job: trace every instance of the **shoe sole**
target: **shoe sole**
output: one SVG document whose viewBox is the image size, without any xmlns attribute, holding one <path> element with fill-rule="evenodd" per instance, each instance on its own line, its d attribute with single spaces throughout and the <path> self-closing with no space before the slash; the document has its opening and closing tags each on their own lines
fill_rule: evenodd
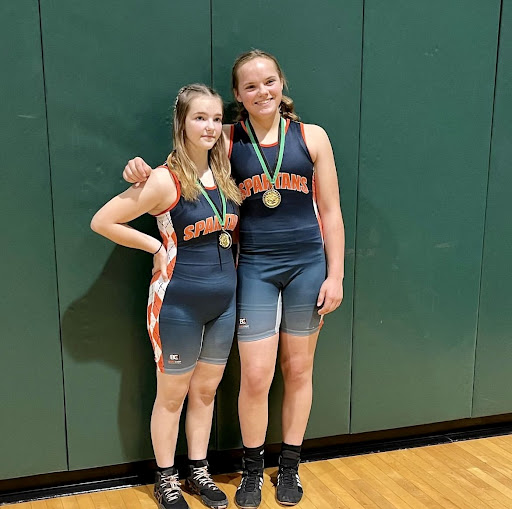
<svg viewBox="0 0 512 509">
<path fill-rule="evenodd" d="M 294 506 L 300 503 L 302 499 L 298 501 L 299 502 L 292 503 L 294 502 L 283 502 L 278 499 L 276 495 L 275 499 L 276 501 L 279 505 L 287 507 Z"/>
<path fill-rule="evenodd" d="M 186 481 L 182 490 L 192 495 L 198 495 L 201 499 L 204 505 L 212 509 L 226 509 L 228 506 L 228 500 L 218 502 L 212 501 L 206 497 L 200 494 L 199 490 L 196 489 L 194 485 L 190 485 Z"/>
<path fill-rule="evenodd" d="M 249 506 L 245 505 L 241 505 L 235 500 L 235 505 L 240 509 L 257 509 L 260 507 L 261 503 L 256 506 L 252 505 Z"/>
</svg>

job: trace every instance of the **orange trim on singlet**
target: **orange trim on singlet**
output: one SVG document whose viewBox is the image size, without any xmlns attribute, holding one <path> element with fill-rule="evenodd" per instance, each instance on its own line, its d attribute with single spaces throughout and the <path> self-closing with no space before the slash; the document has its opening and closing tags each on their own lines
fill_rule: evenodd
<svg viewBox="0 0 512 509">
<path fill-rule="evenodd" d="M 174 172 L 169 169 L 167 165 L 162 165 L 157 168 L 166 168 L 169 172 L 175 183 L 177 192 L 177 196 L 175 200 L 171 205 L 171 206 L 161 212 L 157 213 L 152 215 L 156 217 L 170 211 L 171 210 L 176 206 L 180 199 L 181 195 L 181 188 L 180 183 L 177 177 Z"/>
<path fill-rule="evenodd" d="M 259 143 L 260 146 L 266 148 L 277 146 L 278 142 L 279 141 L 274 142 L 276 143 L 266 144 Z M 286 119 L 285 131 L 285 135 L 286 135 L 290 124 L 290 119 Z M 241 121 L 241 124 L 246 133 L 247 133 L 247 128 L 245 124 L 245 121 Z"/>
<path fill-rule="evenodd" d="M 155 339 L 157 342 L 161 352 L 160 357 L 157 363 L 157 368 L 159 372 L 164 373 L 165 373 L 164 360 L 163 350 L 161 341 L 160 336 L 159 327 L 159 323 L 158 321 L 155 325 L 154 332 Z"/>
<path fill-rule="evenodd" d="M 159 318 L 163 302 L 155 289 L 154 288 L 152 302 L 148 304 L 147 315 L 147 325 L 148 331 L 153 348 L 155 350 L 155 344 L 157 345 L 161 352 L 160 358 L 158 359 L 157 368 L 160 372 L 164 373 L 165 371 L 163 352 L 159 329 Z M 165 284 L 165 289 L 172 278 L 176 262 L 176 255 L 167 265 L 166 269 L 168 280 Z M 161 275 L 158 271 L 153 276 L 151 280 L 151 287 L 160 279 Z M 163 244 L 166 251 L 170 240 L 165 235 L 164 234 L 163 239 Z M 177 237 L 175 232 L 172 232 L 171 237 L 173 244 L 177 247 Z M 151 316 L 155 317 L 155 324 L 151 330 Z M 163 295 L 165 296 L 165 290 Z"/>
<path fill-rule="evenodd" d="M 323 240 L 324 240 L 323 227 L 319 211 L 318 212 L 317 198 L 316 200 L 317 195 L 316 182 L 315 175 L 313 172 L 312 183 L 313 198 L 315 214 L 318 222 L 322 239 Z"/>
<path fill-rule="evenodd" d="M 231 124 L 230 129 L 230 138 L 228 154 L 228 159 L 230 159 L 232 151 L 233 146 L 234 130 L 234 124 Z"/>
<path fill-rule="evenodd" d="M 300 123 L 300 127 L 302 135 L 302 137 L 307 148 L 307 143 L 305 134 L 304 125 L 301 121 Z"/>
<path fill-rule="evenodd" d="M 217 186 L 215 185 L 212 187 L 204 186 L 203 184 L 204 189 L 209 190 L 213 190 L 217 189 Z"/>
</svg>

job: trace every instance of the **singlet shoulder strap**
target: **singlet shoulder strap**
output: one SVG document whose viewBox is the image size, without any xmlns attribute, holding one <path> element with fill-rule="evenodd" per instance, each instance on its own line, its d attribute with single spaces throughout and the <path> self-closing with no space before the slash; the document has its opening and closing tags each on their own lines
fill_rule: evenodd
<svg viewBox="0 0 512 509">
<path fill-rule="evenodd" d="M 162 211 L 157 214 L 154 214 L 154 216 L 158 216 L 168 212 L 174 208 L 175 208 L 179 201 L 181 197 L 181 188 L 179 180 L 175 173 L 171 170 L 169 168 L 167 164 L 168 163 L 165 163 L 161 165 L 156 168 L 164 168 L 168 170 L 175 183 L 177 194 L 175 201 L 166 209 Z"/>
</svg>

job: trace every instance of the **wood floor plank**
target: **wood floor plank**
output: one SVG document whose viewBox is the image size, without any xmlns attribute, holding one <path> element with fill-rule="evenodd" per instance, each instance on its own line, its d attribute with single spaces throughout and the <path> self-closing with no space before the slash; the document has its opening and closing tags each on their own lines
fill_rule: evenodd
<svg viewBox="0 0 512 509">
<path fill-rule="evenodd" d="M 424 504 L 421 500 L 412 496 L 382 470 L 371 461 L 371 457 L 376 455 L 365 455 L 358 464 L 365 476 L 367 475 L 372 476 L 374 480 L 378 483 L 378 490 L 384 494 L 384 496 L 398 507 L 403 506 L 404 508 L 417 509 L 428 509 L 428 506 Z"/>
<path fill-rule="evenodd" d="M 435 456 L 435 450 L 431 450 L 433 446 L 431 447 L 413 450 L 412 452 L 416 457 L 419 464 L 448 489 L 451 493 L 450 498 L 458 504 L 469 509 L 482 509 L 482 501 L 471 492 L 460 487 L 460 479 L 454 479 L 446 465 Z"/>
<path fill-rule="evenodd" d="M 485 447 L 480 443 L 474 443 L 472 446 L 471 452 L 480 460 L 479 464 L 475 459 L 474 467 L 477 468 L 492 478 L 496 479 L 497 481 L 510 488 L 512 488 L 511 480 L 512 478 L 512 470 L 504 467 L 499 456 Z M 468 446 L 466 443 L 463 447 L 467 452 Z"/>
<path fill-rule="evenodd" d="M 438 502 L 428 494 L 417 486 L 408 477 L 408 472 L 402 472 L 396 468 L 391 467 L 390 465 L 383 460 L 383 453 L 371 455 L 369 456 L 369 460 L 378 468 L 382 471 L 399 486 L 414 499 L 420 501 L 427 507 L 430 509 L 444 509 L 444 506 Z"/>
<path fill-rule="evenodd" d="M 57 498 L 46 499 L 46 505 L 47 509 L 63 509 L 62 499 L 63 498 L 59 497 Z"/>
<path fill-rule="evenodd" d="M 73 496 L 66 496 L 61 498 L 62 504 L 63 509 L 79 509 L 77 498 Z"/>
<path fill-rule="evenodd" d="M 386 453 L 382 456 L 385 461 L 390 463 L 396 467 L 400 466 L 404 472 L 409 472 L 408 477 L 419 489 L 423 491 L 437 502 L 441 504 L 443 508 L 450 509 L 468 509 L 468 507 L 458 495 L 452 493 L 451 489 L 447 487 L 436 478 L 419 466 L 410 455 L 406 456 L 409 451 L 400 451 L 397 455 L 394 450 L 393 452 Z"/>
<path fill-rule="evenodd" d="M 467 492 L 479 499 L 484 507 L 491 509 L 508 509 L 508 504 L 502 505 L 506 498 L 497 493 L 490 493 L 486 484 L 468 470 L 472 465 L 463 457 L 461 457 L 455 444 L 451 444 L 450 448 L 438 449 L 436 454 L 443 463 L 447 469 L 447 475 L 457 483 Z"/>
<path fill-rule="evenodd" d="M 39 501 L 34 501 L 30 502 L 30 509 L 47 509 L 46 502 L 46 500 L 37 500 Z M 17 509 L 18 505 L 19 504 L 12 504 L 16 506 L 16 508 L 14 509 Z M 10 506 L 5 506 L 8 507 Z"/>
<path fill-rule="evenodd" d="M 90 494 L 88 493 L 84 493 L 86 494 L 80 494 L 72 497 L 76 499 L 79 509 L 94 509 L 94 505 Z"/>
<path fill-rule="evenodd" d="M 466 451 L 470 447 L 471 454 L 476 455 L 485 463 L 492 467 L 501 471 L 506 475 L 512 475 L 512 453 L 511 453 L 502 447 L 489 441 L 481 440 L 475 441 L 468 447 L 468 443 L 463 447 Z"/>
<path fill-rule="evenodd" d="M 323 483 L 321 479 L 315 476 L 311 471 L 309 462 L 301 465 L 300 470 L 301 481 L 303 488 L 308 494 L 308 499 L 317 509 L 321 509 L 327 507 L 338 508 L 343 507 L 333 492 Z"/>
<path fill-rule="evenodd" d="M 355 497 L 346 486 L 346 478 L 332 465 L 329 462 L 323 461 L 321 462 L 312 462 L 306 464 L 307 470 L 316 478 L 321 480 L 324 485 L 330 489 L 340 503 L 342 507 L 347 507 L 351 509 L 364 509 L 368 506 L 361 504 L 356 495 Z M 308 494 L 308 490 L 306 488 L 304 493 Z M 308 483 L 306 483 L 305 488 Z"/>
<path fill-rule="evenodd" d="M 153 496 L 153 485 L 148 485 L 144 486 L 138 486 L 131 489 L 137 499 L 139 503 L 140 509 L 155 509 L 155 504 Z"/>
<path fill-rule="evenodd" d="M 377 477 L 375 477 L 371 471 L 372 467 L 367 465 L 368 461 L 365 456 L 360 456 L 356 457 L 352 457 L 344 458 L 344 463 L 350 467 L 360 477 L 360 481 L 355 481 L 364 486 L 369 485 L 371 491 L 367 494 L 374 502 L 382 504 L 382 502 L 379 502 L 379 497 L 376 497 L 374 492 L 376 492 L 386 500 L 385 504 L 398 509 L 412 509 L 411 505 L 410 505 L 389 488 L 389 484 L 385 484 Z M 419 509 L 425 509 L 424 505 Z"/>
<path fill-rule="evenodd" d="M 95 509 L 111 509 L 107 498 L 105 494 L 105 492 L 94 492 L 90 494 Z"/>
<path fill-rule="evenodd" d="M 131 488 L 120 489 L 119 492 L 125 509 L 140 509 L 139 500 L 136 494 Z"/>
</svg>

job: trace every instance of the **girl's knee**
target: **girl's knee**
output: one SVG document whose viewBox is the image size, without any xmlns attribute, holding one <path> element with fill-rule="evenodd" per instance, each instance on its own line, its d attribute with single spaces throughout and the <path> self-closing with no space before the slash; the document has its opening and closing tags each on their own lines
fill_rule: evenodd
<svg viewBox="0 0 512 509">
<path fill-rule="evenodd" d="M 312 381 L 313 364 L 307 359 L 293 359 L 281 364 L 281 368 L 284 382 L 289 384 L 294 383 L 308 383 Z"/>
</svg>

